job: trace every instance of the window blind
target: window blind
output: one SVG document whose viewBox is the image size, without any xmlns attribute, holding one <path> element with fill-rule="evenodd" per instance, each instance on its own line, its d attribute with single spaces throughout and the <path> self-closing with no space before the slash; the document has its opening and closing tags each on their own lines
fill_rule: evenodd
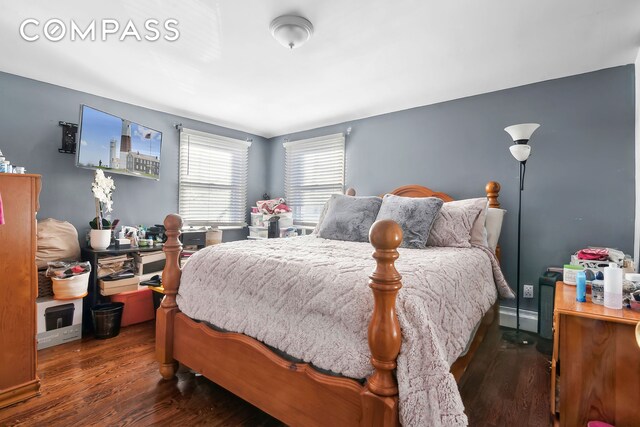
<svg viewBox="0 0 640 427">
<path fill-rule="evenodd" d="M 344 192 L 345 159 L 345 136 L 341 133 L 316 138 L 289 142 L 284 142 L 285 154 L 285 196 L 287 203 L 292 210 L 294 222 L 299 225 L 312 225 L 317 223 L 323 207 L 332 194 Z"/>
<path fill-rule="evenodd" d="M 186 224 L 193 225 L 246 226 L 248 157 L 249 142 L 183 128 L 180 134 L 179 189 L 179 212 Z"/>
</svg>

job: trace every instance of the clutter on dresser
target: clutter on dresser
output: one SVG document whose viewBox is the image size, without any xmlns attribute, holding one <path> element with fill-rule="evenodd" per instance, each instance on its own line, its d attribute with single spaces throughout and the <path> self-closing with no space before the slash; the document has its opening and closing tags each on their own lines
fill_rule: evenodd
<svg viewBox="0 0 640 427">
<path fill-rule="evenodd" d="M 577 286 L 576 299 L 579 303 L 589 301 L 594 304 L 602 305 L 610 309 L 618 309 L 628 308 L 640 310 L 640 274 L 634 273 L 634 263 L 632 257 L 616 249 L 597 247 L 587 247 L 576 252 L 571 258 L 570 264 L 565 264 L 563 270 L 563 282 L 568 285 Z M 591 297 L 587 299 L 583 298 L 583 294 Z M 582 289 L 583 279 L 586 289 Z"/>
<path fill-rule="evenodd" d="M 565 284 L 576 285 L 576 274 L 580 271 L 584 271 L 589 284 L 596 279 L 602 280 L 605 268 L 609 267 L 610 263 L 614 263 L 623 270 L 624 274 L 634 272 L 634 263 L 632 257 L 618 250 L 610 248 L 592 247 L 588 247 L 578 251 L 571 256 L 570 263 L 564 265 L 563 275 Z"/>
<path fill-rule="evenodd" d="M 23 168 L 25 167 L 12 165 L 10 161 L 4 157 L 0 149 L 0 173 L 6 173 L 25 174 L 27 169 Z"/>
</svg>

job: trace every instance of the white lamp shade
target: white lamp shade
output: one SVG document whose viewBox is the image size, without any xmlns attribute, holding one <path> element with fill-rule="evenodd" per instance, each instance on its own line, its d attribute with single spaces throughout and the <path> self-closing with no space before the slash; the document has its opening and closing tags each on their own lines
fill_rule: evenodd
<svg viewBox="0 0 640 427">
<path fill-rule="evenodd" d="M 513 125 L 503 129 L 512 137 L 513 141 L 526 140 L 528 141 L 533 133 L 540 125 L 536 123 L 527 123 L 523 124 Z"/>
<path fill-rule="evenodd" d="M 520 162 L 526 161 L 529 158 L 531 150 L 531 146 L 526 144 L 515 144 L 510 147 L 510 151 L 514 158 Z"/>
</svg>

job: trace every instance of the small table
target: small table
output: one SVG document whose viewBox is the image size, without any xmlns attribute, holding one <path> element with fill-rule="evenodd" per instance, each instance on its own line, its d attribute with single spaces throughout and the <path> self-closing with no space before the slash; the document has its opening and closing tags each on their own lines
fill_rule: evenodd
<svg viewBox="0 0 640 427">
<path fill-rule="evenodd" d="M 640 410 L 636 401 L 640 395 L 640 350 L 635 339 L 635 329 L 640 320 L 640 313 L 629 309 L 616 310 L 592 303 L 589 295 L 585 303 L 576 302 L 576 287 L 557 282 L 555 296 L 554 321 L 554 342 L 551 366 L 551 411 L 554 416 L 559 416 L 559 425 L 564 426 L 583 426 L 592 420 L 600 420 L 620 427 L 638 425 Z M 559 402 L 556 406 L 556 380 L 559 374 Z"/>
<path fill-rule="evenodd" d="M 97 266 L 99 258 L 105 256 L 113 256 L 133 253 L 162 251 L 162 247 L 134 247 L 123 249 L 112 247 L 102 250 L 97 250 L 86 247 L 81 248 L 81 256 L 83 261 L 88 261 L 91 265 L 91 271 L 88 286 L 88 295 L 83 300 L 83 334 L 93 331 L 93 325 L 91 312 L 91 308 L 100 303 L 109 301 L 109 297 L 103 297 L 100 293 L 97 276 Z"/>
</svg>

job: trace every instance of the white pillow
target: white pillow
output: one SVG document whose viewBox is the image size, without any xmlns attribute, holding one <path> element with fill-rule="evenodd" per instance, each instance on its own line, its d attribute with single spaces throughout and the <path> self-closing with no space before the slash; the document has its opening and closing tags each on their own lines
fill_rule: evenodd
<svg viewBox="0 0 640 427">
<path fill-rule="evenodd" d="M 487 231 L 487 239 L 488 247 L 494 252 L 495 252 L 498 242 L 500 236 L 503 219 L 506 212 L 506 210 L 497 208 L 490 208 L 487 210 L 487 214 L 485 226 Z"/>
<path fill-rule="evenodd" d="M 486 224 L 486 220 L 489 204 L 488 199 L 484 208 L 480 213 L 473 224 L 471 231 L 470 242 L 471 240 L 472 245 L 480 245 L 488 247 L 487 235 Z"/>
</svg>

